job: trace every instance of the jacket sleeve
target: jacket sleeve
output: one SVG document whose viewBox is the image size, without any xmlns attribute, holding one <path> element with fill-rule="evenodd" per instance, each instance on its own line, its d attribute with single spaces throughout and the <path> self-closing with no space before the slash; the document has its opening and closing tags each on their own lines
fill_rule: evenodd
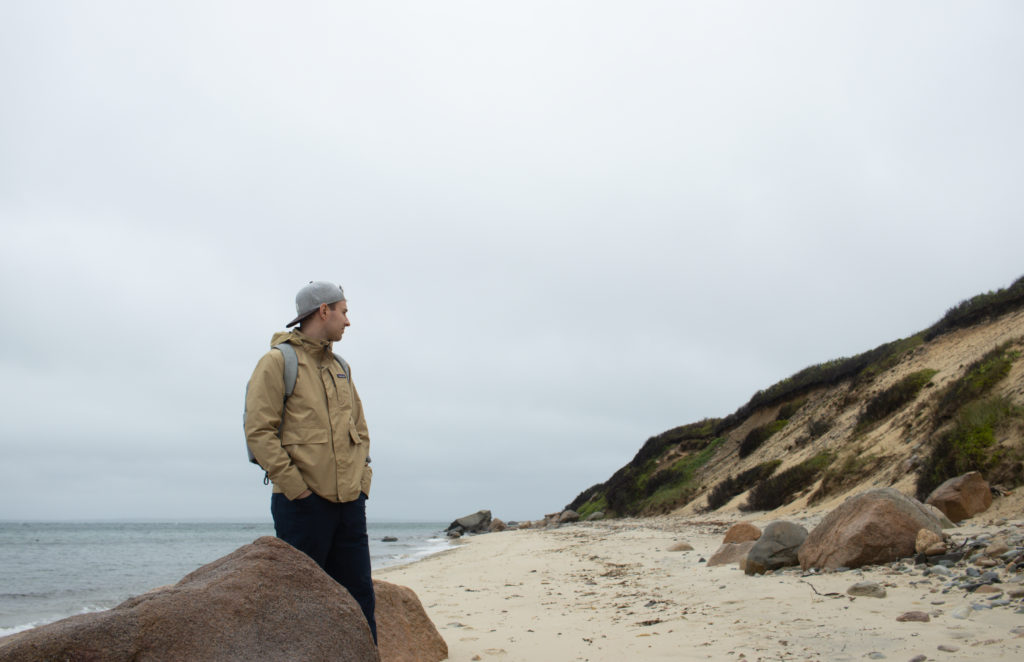
<svg viewBox="0 0 1024 662">
<path fill-rule="evenodd" d="M 281 352 L 271 350 L 260 359 L 249 381 L 246 397 L 245 433 L 248 446 L 260 466 L 267 472 L 270 479 L 285 495 L 289 500 L 293 500 L 308 487 L 282 445 L 278 432 L 281 424 L 284 404 L 284 360 Z"/>
<path fill-rule="evenodd" d="M 352 386 L 354 398 L 354 420 L 356 427 L 356 431 L 367 447 L 367 452 L 369 452 L 370 442 L 368 431 L 368 427 L 364 416 L 362 404 L 357 391 L 353 382 Z M 372 469 L 368 463 L 363 465 L 360 487 L 362 492 L 369 496 L 372 477 Z"/>
</svg>

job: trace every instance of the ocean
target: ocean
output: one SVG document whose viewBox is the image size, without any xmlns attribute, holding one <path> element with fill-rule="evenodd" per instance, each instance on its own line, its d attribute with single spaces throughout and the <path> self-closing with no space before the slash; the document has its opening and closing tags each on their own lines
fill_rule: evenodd
<svg viewBox="0 0 1024 662">
<path fill-rule="evenodd" d="M 263 536 L 274 534 L 271 522 L 260 523 L 86 522 L 0 522 L 0 637 L 73 615 L 112 608 L 126 599 L 156 587 L 175 583 L 191 571 Z M 375 569 L 408 563 L 450 547 L 442 523 L 370 523 L 368 529 L 372 565 Z M 385 537 L 398 538 L 397 542 L 382 542 Z"/>
</svg>

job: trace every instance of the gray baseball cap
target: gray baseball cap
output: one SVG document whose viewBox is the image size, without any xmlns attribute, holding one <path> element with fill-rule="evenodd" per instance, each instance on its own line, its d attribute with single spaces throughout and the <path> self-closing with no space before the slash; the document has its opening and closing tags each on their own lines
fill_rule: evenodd
<svg viewBox="0 0 1024 662">
<path fill-rule="evenodd" d="M 340 285 L 325 281 L 312 281 L 305 286 L 295 296 L 297 316 L 287 324 L 286 328 L 292 327 L 303 319 L 317 310 L 321 304 L 330 304 L 345 300 L 344 292 Z"/>
</svg>

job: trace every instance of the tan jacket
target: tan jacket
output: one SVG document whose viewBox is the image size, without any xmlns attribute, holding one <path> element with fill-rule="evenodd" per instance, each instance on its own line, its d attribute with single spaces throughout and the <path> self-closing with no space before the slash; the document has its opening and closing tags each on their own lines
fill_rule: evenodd
<svg viewBox="0 0 1024 662">
<path fill-rule="evenodd" d="M 348 502 L 358 498 L 361 491 L 369 495 L 372 470 L 366 462 L 369 450 L 369 437 L 361 402 L 349 375 L 334 359 L 331 342 L 314 340 L 297 331 L 274 333 L 271 346 L 287 341 L 295 347 L 298 360 L 297 378 L 294 391 L 285 404 L 282 422 L 282 404 L 284 400 L 284 358 L 280 351 L 272 349 L 260 359 L 250 379 L 246 399 L 245 435 L 248 445 L 259 464 L 267 471 L 275 492 L 282 492 L 291 501 L 308 488 L 321 497 L 334 502 Z"/>
</svg>

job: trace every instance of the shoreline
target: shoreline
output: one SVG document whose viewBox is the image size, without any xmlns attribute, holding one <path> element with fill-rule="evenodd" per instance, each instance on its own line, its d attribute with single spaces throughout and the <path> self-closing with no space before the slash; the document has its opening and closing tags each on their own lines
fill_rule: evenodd
<svg viewBox="0 0 1024 662">
<path fill-rule="evenodd" d="M 699 516 L 667 516 L 574 524 L 552 529 L 511 531 L 474 536 L 454 548 L 407 565 L 380 570 L 378 578 L 413 588 L 449 648 L 449 660 L 617 660 L 633 658 L 682 660 L 847 660 L 878 659 L 909 660 L 921 654 L 930 659 L 1024 660 L 1024 615 L 1005 607 L 974 612 L 965 620 L 952 617 L 955 608 L 980 600 L 954 591 L 943 593 L 941 582 L 911 568 L 897 569 L 888 565 L 831 573 L 803 573 L 798 567 L 760 576 L 747 576 L 736 565 L 709 567 L 703 562 L 719 547 L 726 529 L 737 521 L 749 521 L 761 527 L 780 518 L 812 529 L 824 512 L 779 518 L 760 513 Z M 873 580 L 887 589 L 885 598 L 849 597 L 845 592 L 853 583 Z M 951 532 L 997 532 L 1001 525 L 972 522 Z M 930 622 L 898 622 L 896 618 L 909 610 L 929 613 Z M 677 542 L 689 542 L 694 551 L 674 552 L 668 549 Z M 1022 519 L 1001 526 L 1024 527 Z"/>
</svg>

